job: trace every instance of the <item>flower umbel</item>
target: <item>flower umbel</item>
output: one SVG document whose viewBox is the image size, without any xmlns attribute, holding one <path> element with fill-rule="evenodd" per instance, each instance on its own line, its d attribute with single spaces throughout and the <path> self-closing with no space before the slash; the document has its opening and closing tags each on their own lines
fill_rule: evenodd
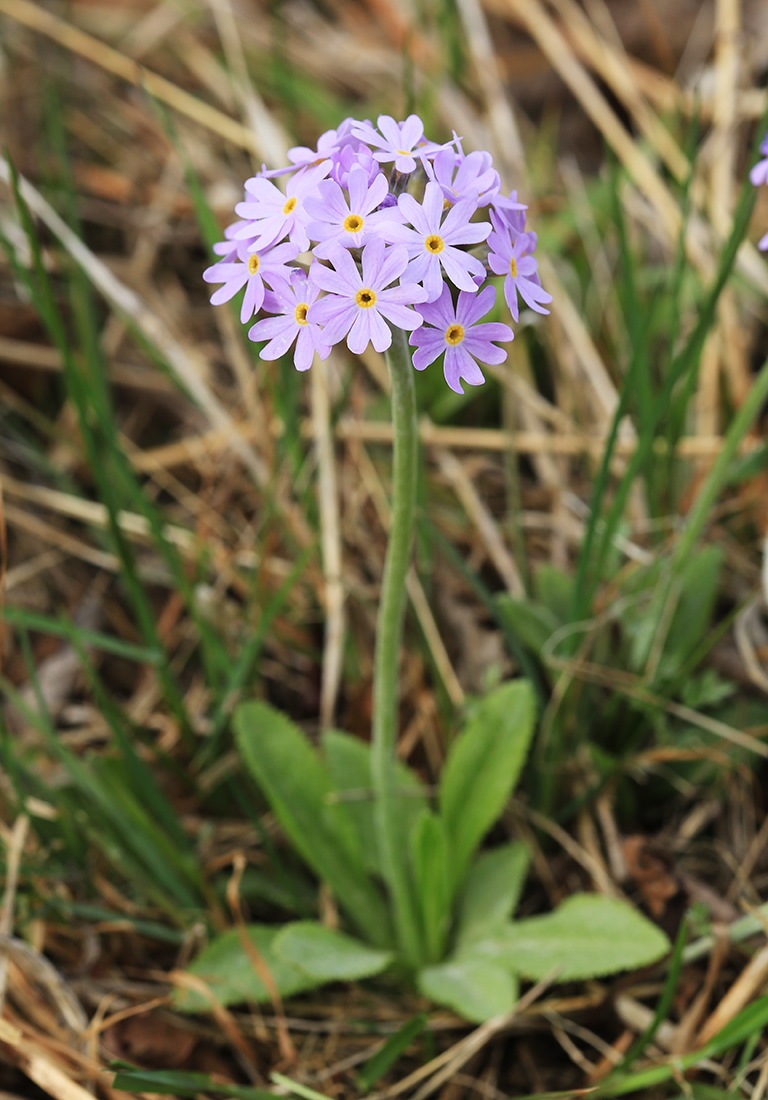
<svg viewBox="0 0 768 1100">
<path fill-rule="evenodd" d="M 288 150 L 288 166 L 262 171 L 245 182 L 245 199 L 234 208 L 239 218 L 224 230 L 224 239 L 212 248 L 219 260 L 204 271 L 205 281 L 222 284 L 210 300 L 219 305 L 244 289 L 241 318 L 244 324 L 257 315 L 248 336 L 265 344 L 259 355 L 265 359 L 280 358 L 292 349 L 295 368 L 306 371 L 316 355 L 326 359 L 331 347 L 343 340 L 356 355 L 371 343 L 379 352 L 392 346 L 392 329 L 419 333 L 414 361 L 419 370 L 443 354 L 447 384 L 461 393 L 461 381 L 477 385 L 483 375 L 476 362 L 501 363 L 505 354 L 490 340 L 511 339 L 511 328 L 477 324 L 496 302 L 495 276 L 503 276 L 505 301 L 515 322 L 519 321 L 519 297 L 533 312 L 546 313 L 551 297 L 541 286 L 535 256 L 536 234 L 526 229 L 526 207 L 515 190 L 505 193 L 489 152 L 464 152 L 459 135 L 442 145 L 426 138 L 422 120 L 414 113 L 401 122 L 382 114 L 375 123 L 348 118 L 319 137 L 315 148 L 300 145 Z M 753 171 L 753 182 L 768 182 L 768 139 L 765 159 Z"/>
</svg>

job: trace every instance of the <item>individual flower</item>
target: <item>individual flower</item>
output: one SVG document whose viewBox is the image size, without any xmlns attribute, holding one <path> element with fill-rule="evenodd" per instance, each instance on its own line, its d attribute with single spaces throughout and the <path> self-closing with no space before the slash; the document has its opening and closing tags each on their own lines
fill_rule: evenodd
<svg viewBox="0 0 768 1100">
<path fill-rule="evenodd" d="M 409 342 L 416 349 L 413 355 L 413 366 L 422 371 L 444 353 L 443 372 L 449 388 L 463 395 L 462 380 L 471 385 L 481 385 L 485 380 L 476 360 L 489 364 L 501 364 L 508 354 L 492 341 L 510 341 L 515 337 L 512 329 L 505 324 L 497 322 L 478 323 L 489 311 L 495 302 L 496 292 L 494 286 L 487 286 L 477 294 L 461 291 L 454 306 L 449 286 L 445 283 L 439 298 L 434 302 L 418 305 L 417 309 L 424 319 L 425 324 L 410 335 Z"/>
<path fill-rule="evenodd" d="M 375 178 L 382 170 L 379 162 L 374 159 L 373 154 L 369 147 L 355 139 L 346 144 L 332 157 L 330 177 L 342 188 L 347 190 L 350 172 L 356 168 L 361 168 L 366 172 L 368 183 L 372 183 Z"/>
<path fill-rule="evenodd" d="M 256 322 L 247 333 L 252 341 L 269 341 L 259 353 L 263 360 L 275 360 L 284 355 L 295 341 L 294 364 L 299 371 L 306 371 L 311 365 L 316 351 L 322 360 L 329 355 L 331 347 L 324 338 L 320 326 L 309 321 L 307 315 L 310 307 L 317 299 L 320 292 L 304 272 L 294 268 L 291 283 L 273 293 L 268 291 L 264 300 L 264 308 L 275 315 L 266 317 Z"/>
<path fill-rule="evenodd" d="M 488 238 L 489 251 L 488 262 L 491 271 L 498 275 L 505 275 L 504 288 L 505 298 L 515 323 L 519 320 L 518 294 L 531 309 L 542 314 L 549 314 L 544 304 L 552 301 L 552 296 L 541 287 L 537 273 L 538 263 L 532 254 L 536 246 L 535 233 L 521 233 L 515 239 L 504 224 L 491 212 L 494 231 Z"/>
<path fill-rule="evenodd" d="M 335 247 L 358 248 L 375 233 L 382 221 L 402 221 L 398 208 L 376 211 L 388 192 L 387 177 L 380 170 L 369 186 L 367 173 L 360 165 L 350 170 L 348 184 L 348 200 L 339 184 L 331 180 L 324 180 L 318 186 L 318 197 L 309 197 L 305 203 L 308 214 L 316 219 L 308 224 L 307 231 L 310 238 L 318 242 L 313 249 L 314 255 L 321 259 L 328 259 Z"/>
<path fill-rule="evenodd" d="M 441 187 L 445 204 L 452 205 L 465 198 L 473 198 L 478 206 L 485 206 L 498 194 L 500 186 L 499 174 L 492 166 L 492 159 L 489 153 L 476 151 L 471 152 L 465 156 L 447 146 L 434 155 L 431 163 L 424 157 L 425 170 L 430 178 L 435 180 Z"/>
<path fill-rule="evenodd" d="M 235 234 L 236 239 L 253 237 L 257 247 L 265 247 L 276 243 L 286 236 L 302 252 L 310 248 L 306 230 L 309 218 L 304 205 L 307 197 L 315 191 L 318 183 L 328 175 L 330 170 L 330 161 L 326 161 L 302 174 L 296 174 L 288 181 L 284 195 L 273 182 L 261 176 L 253 177 L 246 181 L 245 188 L 252 200 L 238 203 L 234 211 L 244 220 L 244 224 Z"/>
<path fill-rule="evenodd" d="M 382 163 L 393 161 L 396 170 L 402 174 L 413 173 L 416 168 L 416 160 L 413 154 L 416 149 L 419 155 L 434 152 L 441 147 L 425 140 L 423 121 L 415 114 L 411 114 L 404 122 L 398 123 L 389 115 L 380 115 L 377 120 L 378 132 L 369 121 L 353 123 L 352 134 L 375 149 L 373 155 L 376 160 Z"/>
<path fill-rule="evenodd" d="M 413 283 L 389 286 L 402 276 L 408 264 L 408 253 L 403 247 L 387 248 L 381 238 L 374 238 L 362 249 L 362 274 L 348 251 L 338 246 L 331 257 L 334 269 L 318 264 L 311 265 L 309 276 L 313 283 L 327 292 L 326 296 L 312 305 L 307 316 L 308 322 L 323 325 L 323 339 L 330 345 L 336 344 L 346 336 L 348 349 L 355 354 L 363 352 L 370 341 L 378 353 L 386 350 L 392 344 L 392 334 L 387 322 L 399 328 L 411 331 L 422 323 L 422 318 L 410 306 L 425 299 L 423 287 Z"/>
<path fill-rule="evenodd" d="M 400 211 L 413 228 L 394 223 L 382 225 L 381 232 L 389 242 L 406 245 L 409 257 L 408 277 L 416 281 L 422 281 L 427 293 L 427 301 L 434 301 L 440 294 L 444 273 L 457 288 L 470 292 L 476 291 L 475 277 L 483 279 L 486 270 L 480 261 L 457 246 L 478 243 L 486 239 L 492 228 L 488 222 L 471 223 L 470 219 L 477 206 L 476 199 L 462 199 L 449 209 L 443 222 L 444 204 L 442 188 L 435 180 L 426 184 L 423 204 L 419 204 L 414 197 L 408 194 L 401 195 L 398 201 Z"/>
<path fill-rule="evenodd" d="M 247 223 L 241 220 L 228 225 L 224 230 L 224 240 L 216 243 L 211 247 L 214 253 L 221 256 L 227 256 L 235 247 L 237 243 L 235 239 L 237 233 L 244 228 Z M 252 244 L 254 240 L 249 240 L 245 244 Z"/>
<path fill-rule="evenodd" d="M 513 237 L 520 233 L 524 232 L 526 218 L 525 213 L 527 206 L 519 202 L 517 196 L 517 191 L 513 190 L 508 197 L 498 194 L 492 199 L 492 208 L 505 226 L 512 231 Z"/>
<path fill-rule="evenodd" d="M 300 170 L 320 164 L 336 155 L 351 138 L 351 125 L 354 120 L 347 118 L 340 124 L 338 128 L 329 130 L 320 135 L 316 150 L 302 146 L 293 147 L 288 150 L 287 155 L 292 164 L 281 168 L 268 170 L 264 167 L 259 175 L 264 178 L 276 178 Z"/>
<path fill-rule="evenodd" d="M 247 241 L 234 241 L 232 250 L 221 260 L 209 267 L 203 274 L 203 279 L 209 283 L 223 283 L 221 287 L 214 292 L 210 300 L 214 306 L 229 301 L 241 288 L 246 287 L 239 319 L 244 324 L 261 308 L 265 294 L 264 280 L 273 289 L 288 285 L 292 270 L 285 265 L 296 258 L 299 249 L 288 241 L 274 248 L 250 251 Z"/>
</svg>

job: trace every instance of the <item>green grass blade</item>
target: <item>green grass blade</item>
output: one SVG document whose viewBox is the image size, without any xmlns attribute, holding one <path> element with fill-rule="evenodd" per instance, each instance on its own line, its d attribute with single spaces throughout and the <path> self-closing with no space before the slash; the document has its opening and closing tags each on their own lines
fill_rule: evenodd
<svg viewBox="0 0 768 1100">
<path fill-rule="evenodd" d="M 74 625 L 58 619 L 17 606 L 6 604 L 0 613 L 4 622 L 10 626 L 71 641 L 74 633 L 82 645 L 147 666 L 156 667 L 162 659 L 162 653 L 150 647 L 126 642 L 117 637 Z"/>
<path fill-rule="evenodd" d="M 419 1013 L 403 1024 L 382 1046 L 364 1066 L 357 1076 L 357 1088 L 364 1093 L 369 1092 L 397 1061 L 419 1035 L 421 1035 L 428 1023 L 427 1013 Z"/>
</svg>

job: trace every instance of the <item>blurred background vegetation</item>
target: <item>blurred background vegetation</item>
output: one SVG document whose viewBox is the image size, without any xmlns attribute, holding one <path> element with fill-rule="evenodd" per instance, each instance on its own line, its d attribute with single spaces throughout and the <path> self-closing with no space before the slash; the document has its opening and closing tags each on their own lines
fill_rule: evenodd
<svg viewBox="0 0 768 1100">
<path fill-rule="evenodd" d="M 627 1091 L 664 1097 L 766 1094 L 764 900 L 768 886 L 768 654 L 761 572 L 768 462 L 761 417 L 768 392 L 768 268 L 753 244 L 768 228 L 768 201 L 745 181 L 765 126 L 768 25 L 758 0 L 303 0 L 75 0 L 65 3 L 0 0 L 0 457 L 3 593 L 0 835 L 5 871 L 0 926 L 0 1088 L 15 1096 L 118 1097 L 106 1067 L 120 1058 L 148 1073 L 121 1083 L 136 1092 L 255 1097 L 254 1088 L 323 1096 L 506 1097 L 597 1087 L 621 1063 Z M 504 679 L 524 673 L 536 687 L 540 723 L 523 782 L 493 837 L 525 840 L 534 857 L 520 912 L 542 913 L 580 888 L 631 899 L 681 945 L 671 964 L 637 975 L 543 991 L 501 1028 L 470 1033 L 459 1019 L 389 985 L 346 986 L 270 1008 L 181 1017 L 169 1003 L 186 965 L 213 933 L 252 919 L 276 922 L 298 914 L 336 921 L 335 901 L 298 863 L 234 753 L 229 718 L 237 699 L 258 696 L 283 709 L 313 736 L 331 725 L 369 737 L 373 632 L 386 539 L 391 438 L 385 364 L 371 349 L 358 362 L 342 347 L 308 376 L 258 359 L 233 311 L 210 308 L 201 274 L 248 176 L 346 118 L 415 111 L 431 137 L 491 151 L 506 188 L 517 187 L 540 239 L 542 281 L 555 298 L 550 318 L 525 314 L 507 362 L 463 398 L 447 390 L 439 368 L 417 375 L 423 438 L 417 554 L 410 581 L 399 755 L 433 785 L 467 704 Z"/>
</svg>

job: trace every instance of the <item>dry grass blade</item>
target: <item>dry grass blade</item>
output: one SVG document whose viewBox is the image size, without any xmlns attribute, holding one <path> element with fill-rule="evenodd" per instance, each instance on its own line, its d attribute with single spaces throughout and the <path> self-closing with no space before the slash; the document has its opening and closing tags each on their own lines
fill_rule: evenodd
<svg viewBox="0 0 768 1100">
<path fill-rule="evenodd" d="M 48 959 L 25 942 L 8 935 L 0 935 L 0 950 L 22 973 L 40 986 L 45 992 L 45 1003 L 56 1008 L 62 1020 L 71 1033 L 79 1040 L 86 1028 L 88 1021 L 82 1006 L 72 989 Z"/>
<path fill-rule="evenodd" d="M 273 976 L 265 960 L 249 936 L 243 915 L 240 897 L 240 886 L 246 862 L 243 852 L 239 851 L 233 855 L 233 870 L 227 884 L 227 899 L 241 945 L 248 961 L 268 991 L 277 1022 L 277 1033 L 282 1057 L 289 1066 L 296 1061 L 296 1052 L 285 1021 L 285 1014 L 281 997 Z"/>
<path fill-rule="evenodd" d="M 497 58 L 485 16 L 479 0 L 457 0 L 457 7 L 463 24 L 476 73 L 487 108 L 489 122 L 495 145 L 497 160 L 502 176 L 515 181 L 516 185 L 522 187 L 526 177 L 525 159 L 517 121 L 502 82 Z"/>
<path fill-rule="evenodd" d="M 413 1100 L 424 1100 L 452 1078 L 471 1058 L 485 1047 L 494 1036 L 502 1032 L 518 1017 L 532 1006 L 552 983 L 552 979 L 546 979 L 537 983 L 523 995 L 509 1014 L 495 1018 L 481 1025 L 447 1051 L 391 1089 L 386 1091 L 383 1096 L 388 1097 L 398 1095 L 415 1083 L 418 1073 L 419 1079 L 428 1078 L 422 1086 L 414 1095 Z M 431 1066 L 435 1070 L 429 1077 L 427 1071 Z"/>
<path fill-rule="evenodd" d="M 271 167 L 284 166 L 288 161 L 287 154 L 290 143 L 288 136 L 272 117 L 250 79 L 240 36 L 230 0 L 209 0 L 230 67 L 234 89 L 248 124 L 248 131 L 254 135 L 255 150 L 267 151 L 261 154 Z"/>
<path fill-rule="evenodd" d="M 622 161 L 630 175 L 651 201 L 669 240 L 674 241 L 680 233 L 681 215 L 677 204 L 646 156 L 624 127 L 590 76 L 576 58 L 569 44 L 539 0 L 505 0 L 508 11 L 522 24 L 581 103 L 586 112 Z"/>
<path fill-rule="evenodd" d="M 92 1094 L 75 1081 L 63 1068 L 42 1051 L 34 1041 L 26 1039 L 21 1031 L 4 1019 L 0 1018 L 0 1048 L 5 1048 L 5 1057 L 41 1089 L 54 1100 L 93 1100 Z"/>
<path fill-rule="evenodd" d="M 254 152 L 272 167 L 280 167 L 280 147 L 274 139 L 267 145 L 261 141 L 259 135 L 212 106 L 198 99 L 163 77 L 28 0 L 0 0 L 0 12 L 33 30 L 52 39 L 64 48 L 86 58 L 107 71 L 132 84 L 146 89 L 151 95 L 207 129 L 236 145 Z"/>
<path fill-rule="evenodd" d="M 29 820 L 27 814 L 21 814 L 17 819 L 11 832 L 6 841 L 6 863 L 5 886 L 0 914 L 0 940 L 7 940 L 10 936 L 13 926 L 15 900 L 21 859 L 28 832 Z M 1 1015 L 6 992 L 8 974 L 9 952 L 0 948 L 0 1015 Z"/>
<path fill-rule="evenodd" d="M 242 436 L 237 425 L 205 381 L 205 362 L 199 354 L 179 344 L 161 320 L 131 289 L 124 285 L 66 224 L 40 193 L 28 180 L 20 179 L 20 191 L 30 210 L 42 220 L 113 308 L 132 322 L 152 346 L 156 347 L 171 367 L 182 386 L 189 392 L 204 415 L 217 427 L 229 434 L 229 445 L 261 486 L 267 476 L 263 461 Z M 11 175 L 7 161 L 0 157 L 0 178 L 9 187 Z"/>
<path fill-rule="evenodd" d="M 461 463 L 448 451 L 440 449 L 436 455 L 439 467 L 456 492 L 470 519 L 476 527 L 494 565 L 505 584 L 508 592 L 517 599 L 525 595 L 524 586 L 518 569 L 495 522 Z"/>
<path fill-rule="evenodd" d="M 764 987 L 768 974 L 768 946 L 763 946 L 752 958 L 703 1025 L 696 1038 L 696 1046 L 703 1046 L 727 1025 L 752 999 L 759 990 Z"/>
<path fill-rule="evenodd" d="M 685 180 L 690 169 L 689 162 L 670 132 L 646 102 L 636 79 L 634 70 L 617 34 L 612 42 L 598 32 L 583 10 L 572 0 L 550 0 L 582 55 L 611 89 L 633 116 L 645 138 L 679 183 Z"/>
<path fill-rule="evenodd" d="M 590 876 L 597 891 L 609 897 L 622 897 L 622 892 L 612 880 L 602 860 L 579 844 L 562 828 L 533 809 L 524 809 L 517 804 L 516 809 L 525 814 L 534 825 L 549 835 L 579 864 L 585 869 Z"/>
</svg>

